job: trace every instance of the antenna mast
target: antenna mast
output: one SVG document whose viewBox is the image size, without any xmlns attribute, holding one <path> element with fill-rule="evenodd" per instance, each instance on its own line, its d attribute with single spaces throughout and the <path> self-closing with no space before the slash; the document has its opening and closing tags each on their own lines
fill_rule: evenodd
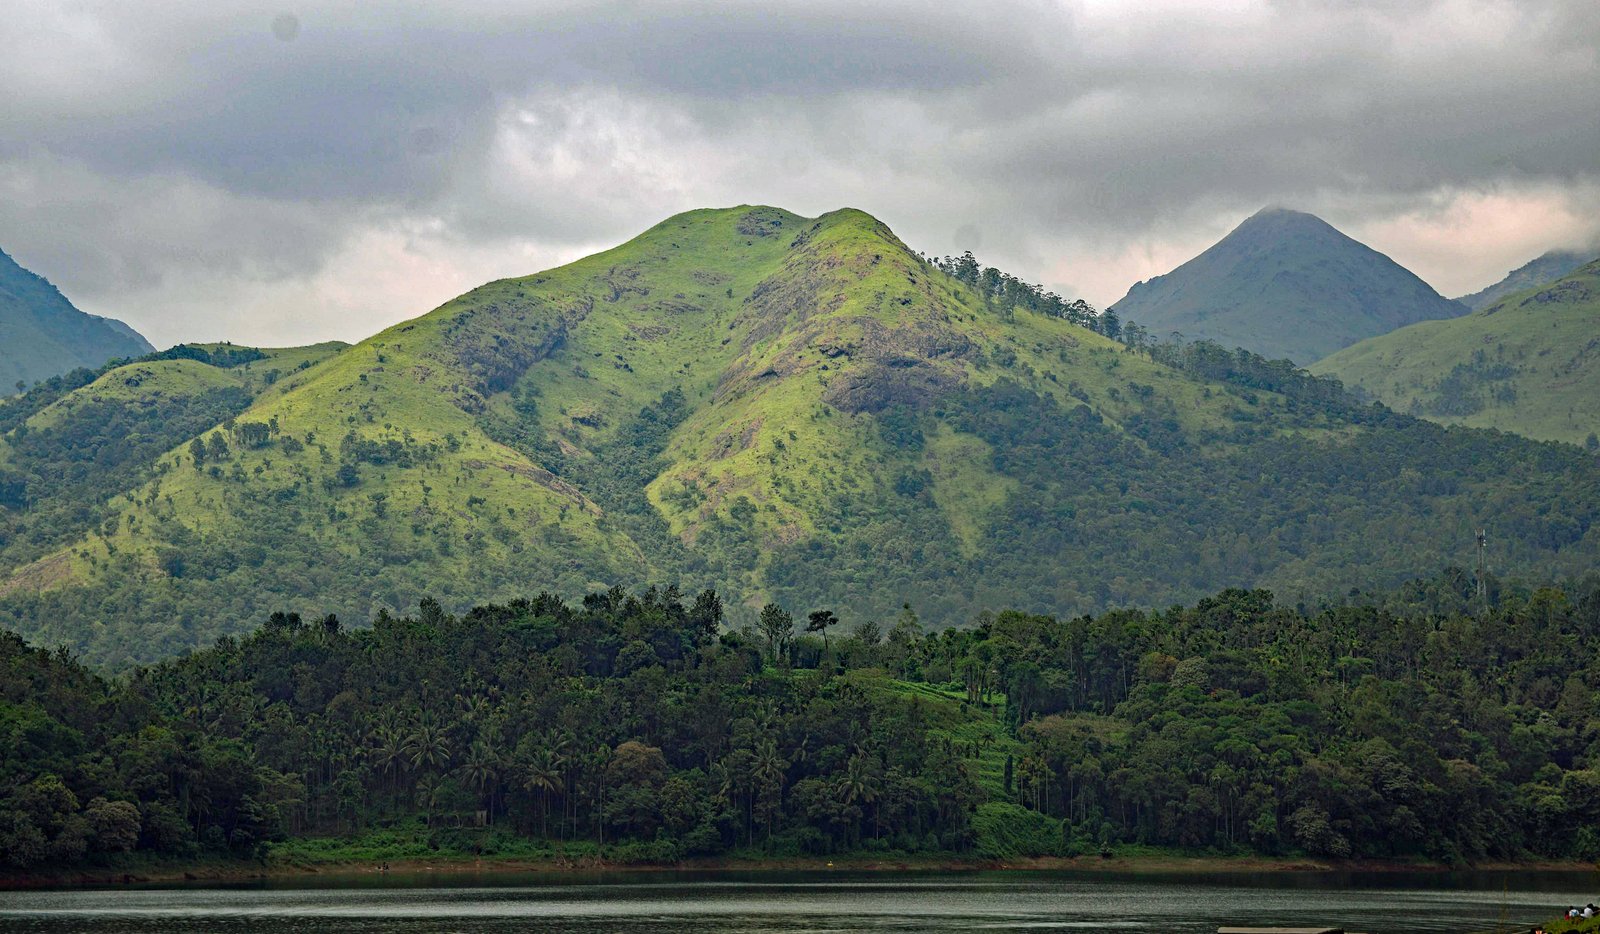
<svg viewBox="0 0 1600 934">
<path fill-rule="evenodd" d="M 1487 540 L 1485 530 L 1480 528 L 1476 534 L 1476 542 L 1477 554 L 1475 590 L 1477 598 L 1486 600 L 1486 585 L 1485 581 L 1486 567 L 1486 552 Z"/>
</svg>

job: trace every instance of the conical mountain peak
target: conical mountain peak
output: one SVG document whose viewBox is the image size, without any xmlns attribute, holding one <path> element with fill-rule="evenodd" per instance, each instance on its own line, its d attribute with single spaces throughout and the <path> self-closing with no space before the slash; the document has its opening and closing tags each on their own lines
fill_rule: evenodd
<svg viewBox="0 0 1600 934">
<path fill-rule="evenodd" d="M 1241 226 L 1257 222 L 1275 220 L 1288 220 L 1292 221 L 1301 220 L 1314 221 L 1320 224 L 1326 223 L 1320 218 L 1310 213 L 1279 204 L 1270 204 L 1263 207 L 1242 222 Z"/>
<path fill-rule="evenodd" d="M 1306 365 L 1358 340 L 1418 321 L 1459 315 L 1467 309 L 1448 300 L 1390 258 L 1353 239 L 1313 214 L 1271 205 L 1248 217 L 1214 246 L 1168 274 L 1134 286 L 1113 308 L 1126 321 L 1134 321 L 1161 335 L 1175 330 L 1190 340 L 1205 339 Z"/>
</svg>

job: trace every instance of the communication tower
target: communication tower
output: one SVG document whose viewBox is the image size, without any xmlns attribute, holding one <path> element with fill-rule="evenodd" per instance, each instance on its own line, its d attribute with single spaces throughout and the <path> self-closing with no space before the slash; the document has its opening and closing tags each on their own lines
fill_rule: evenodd
<svg viewBox="0 0 1600 934">
<path fill-rule="evenodd" d="M 1476 545 L 1477 553 L 1475 583 L 1476 596 L 1482 599 L 1486 599 L 1486 585 L 1485 581 L 1486 569 L 1486 550 L 1487 542 L 1486 531 L 1480 528 L 1476 534 Z"/>
</svg>

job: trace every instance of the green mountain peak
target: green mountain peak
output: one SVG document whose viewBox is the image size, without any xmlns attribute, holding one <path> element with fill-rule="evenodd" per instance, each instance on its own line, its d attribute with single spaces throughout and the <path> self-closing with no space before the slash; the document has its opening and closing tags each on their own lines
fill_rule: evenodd
<svg viewBox="0 0 1600 934">
<path fill-rule="evenodd" d="M 953 624 L 995 604 L 1065 614 L 1132 603 L 1167 604 L 1236 583 L 1322 593 L 1391 581 L 1448 562 L 1484 516 L 1474 492 L 1494 484 L 1501 524 L 1600 511 L 1600 500 L 1551 505 L 1591 481 L 1581 458 L 1549 475 L 1505 479 L 1526 442 L 1489 436 L 1447 440 L 1429 423 L 1358 409 L 1288 368 L 1204 348 L 1159 359 L 1072 323 L 1002 303 L 922 259 L 872 215 L 848 209 L 809 218 L 764 206 L 680 213 L 617 247 L 539 274 L 491 282 L 351 347 L 281 373 L 209 426 L 172 440 L 143 467 L 103 479 L 101 506 L 76 519 L 64 501 L 49 540 L 22 534 L 53 501 L 13 495 L 12 528 L 34 545 L 0 546 L 0 619 L 40 641 L 73 643 L 97 660 L 147 659 L 242 630 L 277 608 L 364 620 L 431 595 L 450 608 L 547 589 L 573 596 L 621 582 L 718 588 L 737 623 L 770 599 L 802 610 L 847 605 L 864 618 L 891 618 L 908 601 L 929 624 Z M 1594 556 L 1589 545 L 1505 533 L 1508 563 L 1575 567 Z M 14 471 L 31 464 L 27 450 L 64 450 L 70 439 L 46 424 L 8 441 Z M 1416 485 L 1444 473 L 1452 482 L 1421 494 Z M 1366 477 L 1360 498 L 1345 489 L 1351 476 Z"/>
<path fill-rule="evenodd" d="M 1600 249 L 1583 250 L 1551 250 L 1508 273 L 1503 279 L 1480 291 L 1460 297 L 1456 300 L 1474 310 L 1480 310 L 1507 296 L 1557 280 L 1574 272 L 1600 255 Z"/>
</svg>

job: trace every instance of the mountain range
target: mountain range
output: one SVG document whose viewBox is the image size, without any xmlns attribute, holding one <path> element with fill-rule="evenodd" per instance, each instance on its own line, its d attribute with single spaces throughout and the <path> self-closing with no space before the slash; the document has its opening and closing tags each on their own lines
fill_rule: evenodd
<svg viewBox="0 0 1600 934">
<path fill-rule="evenodd" d="M 1458 301 L 1476 312 L 1512 294 L 1548 284 L 1569 275 L 1600 256 L 1600 249 L 1586 251 L 1551 250 L 1508 273 L 1504 278 L 1480 291 L 1459 297 Z"/>
<path fill-rule="evenodd" d="M 1135 604 L 1165 605 L 1232 585 L 1267 586 L 1308 600 L 1469 560 L 1476 528 L 1493 530 L 1496 570 L 1550 578 L 1591 567 L 1600 549 L 1600 468 L 1579 450 L 1454 428 L 1354 403 L 1336 387 L 1282 364 L 1212 346 L 1134 349 L 1068 320 L 1000 304 L 908 249 L 881 221 L 852 209 L 809 218 L 766 206 L 679 214 L 616 248 L 538 275 L 495 281 L 355 345 L 269 351 L 225 346 L 183 347 L 102 373 L 93 383 L 53 380 L 0 408 L 0 622 L 43 644 L 71 644 L 92 660 L 116 664 L 159 657 L 246 630 L 275 609 L 330 612 L 358 622 L 434 595 L 447 608 L 547 589 L 572 596 L 624 581 L 720 589 L 736 622 L 770 599 L 801 611 L 833 605 L 886 621 L 908 603 L 928 624 L 951 624 L 997 605 L 1064 614 Z"/>
<path fill-rule="evenodd" d="M 18 383 L 25 385 L 81 367 L 96 369 L 111 359 L 137 357 L 155 349 L 143 337 L 121 321 L 86 314 L 72 305 L 52 283 L 20 266 L 12 257 L 0 250 L 0 396 L 15 392 Z"/>
<path fill-rule="evenodd" d="M 1358 343 L 1314 364 L 1312 372 L 1337 378 L 1396 409 L 1445 423 L 1506 430 L 1531 437 L 1600 447 L 1595 434 L 1600 431 L 1600 260 L 1594 260 L 1565 276 L 1510 294 L 1462 318 L 1421 323 Z"/>
<path fill-rule="evenodd" d="M 1135 285 L 1111 309 L 1125 321 L 1135 322 L 1159 339 L 1176 330 L 1187 340 L 1212 340 L 1228 348 L 1238 346 L 1273 359 L 1285 358 L 1306 366 L 1354 342 L 1420 321 L 1456 317 L 1469 309 L 1442 296 L 1422 280 L 1386 256 L 1350 238 L 1312 214 L 1270 207 L 1248 218 L 1215 245 L 1169 273 Z"/>
</svg>

